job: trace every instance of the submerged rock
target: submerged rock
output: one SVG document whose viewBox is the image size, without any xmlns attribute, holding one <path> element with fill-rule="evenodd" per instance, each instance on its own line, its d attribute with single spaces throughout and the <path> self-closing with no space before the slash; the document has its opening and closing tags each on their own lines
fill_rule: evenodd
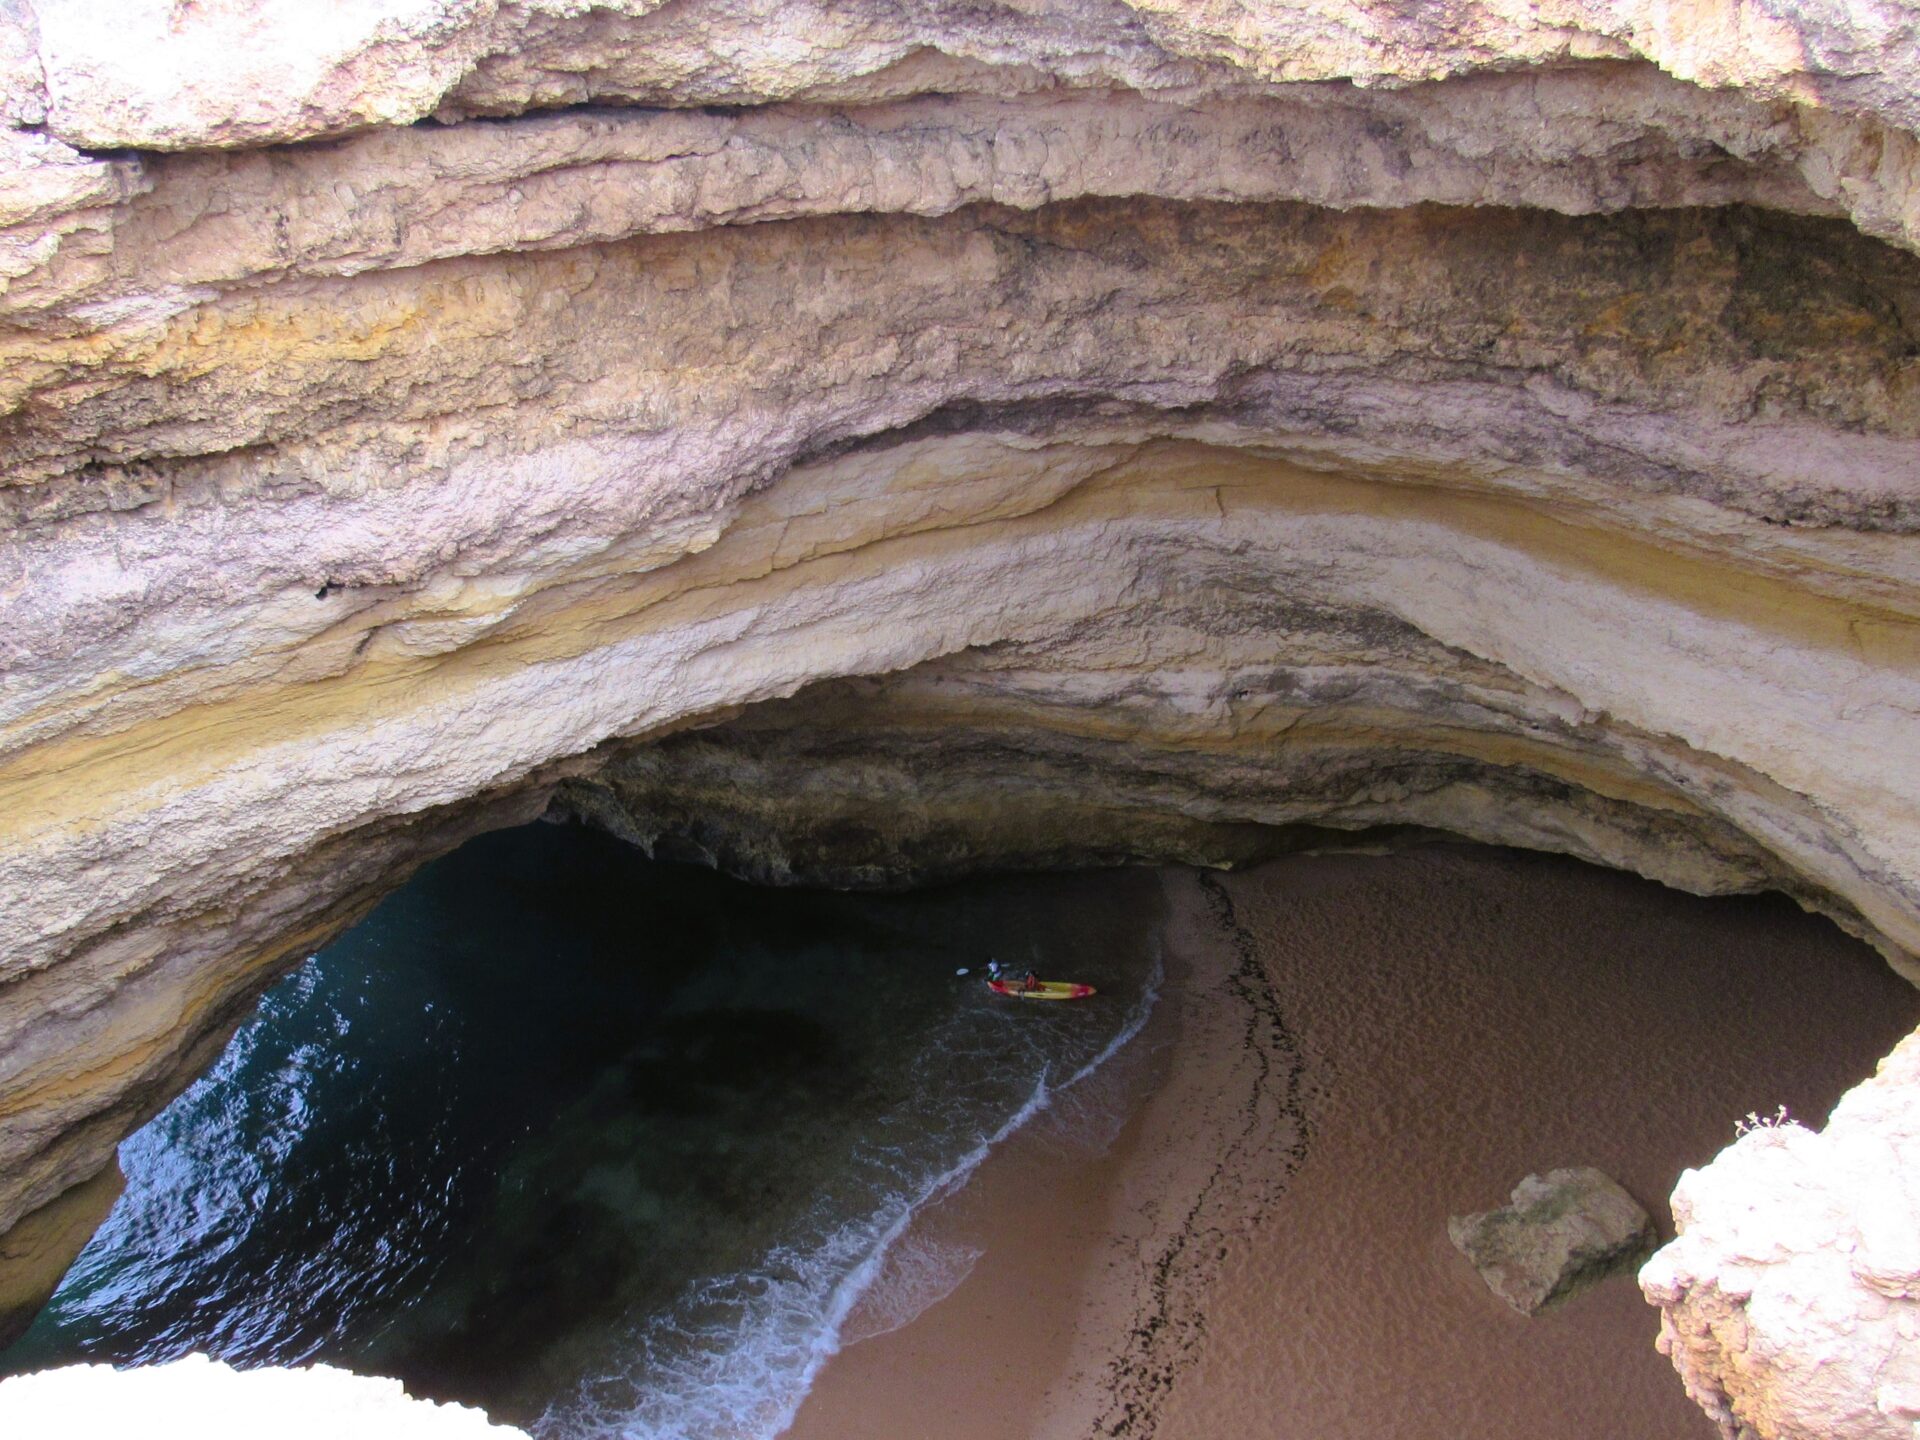
<svg viewBox="0 0 1920 1440">
<path fill-rule="evenodd" d="M 68 1268 L 124 1190 L 124 1177 L 117 1161 L 98 1175 L 66 1192 L 21 1221 L 0 1238 L 0 1350 L 24 1334 L 43 1305 L 52 1296 Z"/>
<path fill-rule="evenodd" d="M 480 1410 L 453 1404 L 442 1405 L 408 1396 L 398 1380 L 359 1376 L 333 1367 L 238 1369 L 196 1354 L 170 1364 L 117 1371 L 106 1365 L 73 1366 L 0 1381 L 0 1433 L 15 1436 L 193 1435 L 198 1440 L 249 1440 L 269 1434 L 284 1440 L 330 1440 L 349 1434 L 360 1440 L 523 1440 L 524 1431 L 491 1424 Z"/>
<path fill-rule="evenodd" d="M 1609 1176 L 1592 1167 L 1573 1167 L 1527 1176 L 1513 1191 L 1509 1207 L 1448 1219 L 1451 1242 L 1473 1263 L 1492 1292 L 1522 1314 L 1530 1316 L 1594 1282 L 1638 1265 L 1652 1250 L 1658 1239 L 1649 1214 Z"/>
</svg>

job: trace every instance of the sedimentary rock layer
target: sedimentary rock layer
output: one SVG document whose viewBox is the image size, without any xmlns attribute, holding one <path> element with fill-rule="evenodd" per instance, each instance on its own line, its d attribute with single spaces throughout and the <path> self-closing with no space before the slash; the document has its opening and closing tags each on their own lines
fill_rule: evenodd
<svg viewBox="0 0 1920 1440">
<path fill-rule="evenodd" d="M 1599 5 L 1386 18 L 1332 4 L 805 7 L 734 4 L 134 4 L 12 0 L 0 16 L 0 554 L 0 1230 L 31 1214 L 48 1234 L 121 1135 L 185 1082 L 268 981 L 423 861 L 478 830 L 559 808 L 765 878 L 894 884 L 986 864 L 1240 858 L 1337 834 L 1447 833 L 1566 851 L 1702 891 L 1778 886 L 1872 940 L 1902 967 L 1920 947 L 1920 464 L 1920 203 L 1913 198 L 1916 57 L 1906 20 Z"/>
</svg>

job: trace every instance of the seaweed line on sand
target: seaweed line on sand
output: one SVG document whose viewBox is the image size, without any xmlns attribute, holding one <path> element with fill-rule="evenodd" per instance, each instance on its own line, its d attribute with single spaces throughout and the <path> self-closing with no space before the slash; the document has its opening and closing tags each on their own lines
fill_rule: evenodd
<svg viewBox="0 0 1920 1440">
<path fill-rule="evenodd" d="M 1239 1068 L 1247 1075 L 1194 1118 L 1224 1139 L 1210 1172 L 1194 1190 L 1188 1210 L 1150 1266 L 1148 1284 L 1121 1352 L 1108 1363 L 1102 1410 L 1092 1429 L 1092 1435 L 1147 1440 L 1157 1431 L 1160 1407 L 1178 1379 L 1197 1359 L 1206 1331 L 1205 1296 L 1227 1256 L 1229 1234 L 1239 1216 L 1259 1215 L 1280 1198 L 1306 1158 L 1311 1137 L 1303 1057 L 1249 929 L 1239 920 L 1231 895 L 1217 876 L 1201 872 L 1195 879 L 1207 900 L 1216 931 L 1232 946 L 1234 965 L 1211 1002 L 1233 1005 L 1240 1013 Z"/>
</svg>

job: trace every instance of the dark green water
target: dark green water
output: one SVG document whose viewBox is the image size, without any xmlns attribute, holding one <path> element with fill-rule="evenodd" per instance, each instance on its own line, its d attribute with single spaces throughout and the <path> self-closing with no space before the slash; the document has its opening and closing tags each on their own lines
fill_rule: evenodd
<svg viewBox="0 0 1920 1440">
<path fill-rule="evenodd" d="M 1156 987 L 1157 886 L 1129 873 L 1006 878 L 895 898 L 758 890 L 700 870 L 656 865 L 596 831 L 539 825 L 482 838 L 434 865 L 271 992 L 213 1070 L 121 1148 L 128 1190 L 32 1331 L 0 1359 L 6 1373 L 83 1359 L 152 1362 L 200 1350 L 242 1364 L 323 1360 L 405 1379 L 413 1392 L 474 1403 L 543 1437 L 768 1437 L 784 1427 L 863 1293 L 867 1312 L 909 1315 L 957 1281 L 970 1257 L 910 1254 L 896 1243 L 914 1209 L 962 1180 L 992 1144 L 1048 1105 L 1139 1028 Z M 1055 1007 L 990 997 L 977 973 L 989 956 L 1101 987 L 1095 1000 Z"/>
</svg>

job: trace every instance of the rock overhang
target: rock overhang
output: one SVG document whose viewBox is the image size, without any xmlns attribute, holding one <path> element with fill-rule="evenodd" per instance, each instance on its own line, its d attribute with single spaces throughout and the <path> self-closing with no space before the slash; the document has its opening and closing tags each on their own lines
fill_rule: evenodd
<svg viewBox="0 0 1920 1440">
<path fill-rule="evenodd" d="M 271 975 L 462 835 L 562 804 L 647 843 L 673 842 L 761 875 L 873 883 L 993 861 L 1244 858 L 1294 835 L 1410 828 L 1567 851 L 1704 891 L 1776 886 L 1907 959 L 1920 945 L 1920 836 L 1912 822 L 1920 262 L 1914 261 L 1912 46 L 1864 19 L 1570 7 L 1550 25 L 1483 6 L 1446 31 L 1326 5 L 1269 6 L 1232 24 L 1203 5 L 892 11 L 863 25 L 737 6 L 363 5 L 303 20 L 291 6 L 135 7 L 112 35 L 82 5 L 48 0 L 0 22 L 0 63 L 18 70 L 0 199 L 0 513 L 5 515 L 0 1003 L 1 1225 L 100 1170 L 117 1138 L 182 1084 Z M 241 61 L 194 86 L 180 80 L 209 45 Z"/>
</svg>

